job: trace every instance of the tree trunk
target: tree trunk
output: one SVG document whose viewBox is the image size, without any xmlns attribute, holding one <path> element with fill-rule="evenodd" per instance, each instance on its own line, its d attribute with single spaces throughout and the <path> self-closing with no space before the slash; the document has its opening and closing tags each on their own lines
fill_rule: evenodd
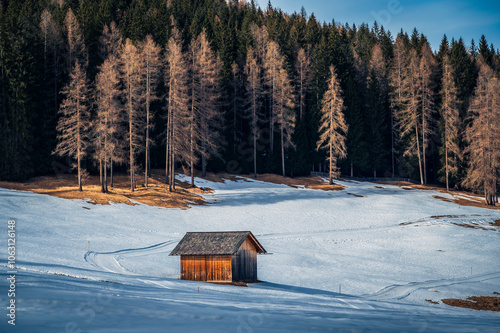
<svg viewBox="0 0 500 333">
<path fill-rule="evenodd" d="M 255 132 L 254 131 L 253 144 L 254 142 L 253 148 L 253 152 L 254 160 L 253 158 L 254 170 L 254 178 L 257 178 L 257 167 L 256 156 L 257 150 L 256 148 L 257 140 Z"/>
<path fill-rule="evenodd" d="M 423 174 L 424 184 L 427 184 L 427 176 L 426 157 L 426 141 L 425 126 L 425 122 L 424 115 L 422 115 L 423 119 L 422 120 L 422 149 L 423 169 Z"/>
<path fill-rule="evenodd" d="M 449 179 L 448 162 L 448 148 L 446 142 L 445 145 L 445 169 L 446 187 L 447 191 L 449 191 Z"/>
<path fill-rule="evenodd" d="M 329 165 L 329 184 L 332 185 L 333 183 L 333 144 L 331 141 L 329 144 L 329 158 L 330 156 Z"/>
<path fill-rule="evenodd" d="M 100 177 L 101 191 L 103 193 L 105 193 L 104 181 L 103 176 L 103 166 L 102 159 L 100 159 L 99 162 Z"/>
<path fill-rule="evenodd" d="M 110 185 L 113 189 L 114 185 L 114 181 L 113 168 L 113 163 L 111 160 L 110 164 L 111 162 L 110 169 Z"/>
<path fill-rule="evenodd" d="M 285 170 L 285 162 L 284 145 L 284 136 L 283 125 L 281 128 L 281 146 L 282 164 L 282 169 L 283 177 L 286 177 Z"/>
<path fill-rule="evenodd" d="M 420 151 L 420 147 L 418 135 L 418 128 L 419 127 L 415 126 L 416 139 L 417 145 L 417 151 L 419 166 L 420 177 L 421 185 L 424 185 L 423 173 L 422 168 L 422 164 Z"/>
<path fill-rule="evenodd" d="M 394 180 L 395 176 L 395 163 L 394 144 L 394 115 L 392 109 L 391 111 L 391 154 L 392 172 L 392 177 Z"/>
<path fill-rule="evenodd" d="M 107 159 L 105 159 L 104 162 L 104 188 L 106 194 L 108 191 L 107 174 Z"/>
</svg>

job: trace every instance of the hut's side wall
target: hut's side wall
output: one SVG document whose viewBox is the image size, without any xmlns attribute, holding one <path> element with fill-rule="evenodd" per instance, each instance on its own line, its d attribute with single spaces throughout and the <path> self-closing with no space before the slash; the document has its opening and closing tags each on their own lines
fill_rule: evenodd
<svg viewBox="0 0 500 333">
<path fill-rule="evenodd" d="M 193 256 L 181 255 L 181 279 L 185 280 L 200 281 L 232 281 L 231 260 L 231 256 Z"/>
<path fill-rule="evenodd" d="M 232 275 L 233 281 L 246 281 L 248 282 L 257 280 L 257 252 L 255 247 L 251 241 L 247 238 L 244 242 L 240 247 L 237 253 L 233 256 L 232 261 Z"/>
</svg>

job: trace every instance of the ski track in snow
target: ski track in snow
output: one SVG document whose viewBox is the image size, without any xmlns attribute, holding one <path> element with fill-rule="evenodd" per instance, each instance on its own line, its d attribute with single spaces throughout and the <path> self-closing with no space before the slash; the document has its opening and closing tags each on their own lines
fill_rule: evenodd
<svg viewBox="0 0 500 333">
<path fill-rule="evenodd" d="M 172 245 L 178 242 L 178 239 L 169 241 L 142 248 L 132 249 L 127 249 L 110 252 L 103 252 L 103 253 L 91 251 L 85 253 L 84 260 L 94 267 L 110 272 L 115 273 L 137 275 L 120 264 L 120 260 L 126 258 L 131 257 L 146 256 L 159 253 L 169 253 L 172 249 Z"/>
<path fill-rule="evenodd" d="M 467 283 L 477 283 L 495 279 L 500 280 L 500 272 L 496 272 L 477 275 L 471 277 L 446 279 L 425 281 L 423 282 L 413 282 L 403 285 L 396 284 L 388 286 L 379 291 L 372 294 L 359 296 L 369 299 L 403 299 L 409 296 L 415 291 L 423 289 L 437 289 L 443 287 Z"/>
</svg>

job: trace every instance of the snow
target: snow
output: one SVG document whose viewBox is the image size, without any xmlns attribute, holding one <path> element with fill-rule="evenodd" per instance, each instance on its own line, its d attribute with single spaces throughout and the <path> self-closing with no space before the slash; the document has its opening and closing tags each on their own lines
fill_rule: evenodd
<svg viewBox="0 0 500 333">
<path fill-rule="evenodd" d="M 16 327 L 9 326 L 5 314 L 0 322 L 0 331 L 39 332 L 287 332 L 330 331 L 353 332 L 497 332 L 500 322 L 500 315 L 495 312 L 456 308 L 426 301 L 473 296 L 487 296 L 500 291 L 499 246 L 499 230 L 489 224 L 500 218 L 500 210 L 461 206 L 432 197 L 436 195 L 452 199 L 450 195 L 433 191 L 411 190 L 365 182 L 341 182 L 346 188 L 341 191 L 327 191 L 296 188 L 239 177 L 237 181 L 211 182 L 197 178 L 196 185 L 214 189 L 213 193 L 203 195 L 211 205 L 193 207 L 187 210 L 152 207 L 140 204 L 133 206 L 123 204 L 93 205 L 81 200 L 70 200 L 26 192 L 0 189 L 0 220 L 6 231 L 9 218 L 16 220 L 17 251 L 16 260 Z M 248 288 L 216 285 L 179 280 L 179 258 L 167 256 L 187 231 L 251 230 L 267 251 L 273 254 L 258 256 L 258 274 L 263 283 L 250 284 Z M 0 304 L 7 305 L 7 253 L 3 249 L 0 253 L 1 264 Z M 0 239 L 0 248 L 7 249 L 7 232 Z M 465 228 L 463 224 L 482 228 Z"/>
</svg>

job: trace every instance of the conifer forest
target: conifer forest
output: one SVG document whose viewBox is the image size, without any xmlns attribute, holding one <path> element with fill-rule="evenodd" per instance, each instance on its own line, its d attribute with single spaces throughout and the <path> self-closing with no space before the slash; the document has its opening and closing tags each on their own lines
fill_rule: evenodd
<svg viewBox="0 0 500 333">
<path fill-rule="evenodd" d="M 220 172 L 243 174 L 273 173 L 288 177 L 308 175 L 313 171 L 327 173 L 331 180 L 341 176 L 407 178 L 422 184 L 440 184 L 449 188 L 462 188 L 484 194 L 488 204 L 495 204 L 500 182 L 500 52 L 482 35 L 471 41 L 443 37 L 441 45 L 431 45 L 419 30 L 390 32 L 375 23 L 371 26 L 319 21 L 303 8 L 294 13 L 285 13 L 271 5 L 261 8 L 252 1 L 221 0 L 1 0 L 0 8 L 0 180 L 22 181 L 35 176 L 71 173 L 77 175 L 80 190 L 87 174 L 100 175 L 103 193 L 112 185 L 113 172 L 130 175 L 130 190 L 141 184 L 147 185 L 151 169 L 162 169 L 171 190 L 175 190 L 175 176 L 179 171 L 194 178 L 194 173 Z"/>
</svg>

